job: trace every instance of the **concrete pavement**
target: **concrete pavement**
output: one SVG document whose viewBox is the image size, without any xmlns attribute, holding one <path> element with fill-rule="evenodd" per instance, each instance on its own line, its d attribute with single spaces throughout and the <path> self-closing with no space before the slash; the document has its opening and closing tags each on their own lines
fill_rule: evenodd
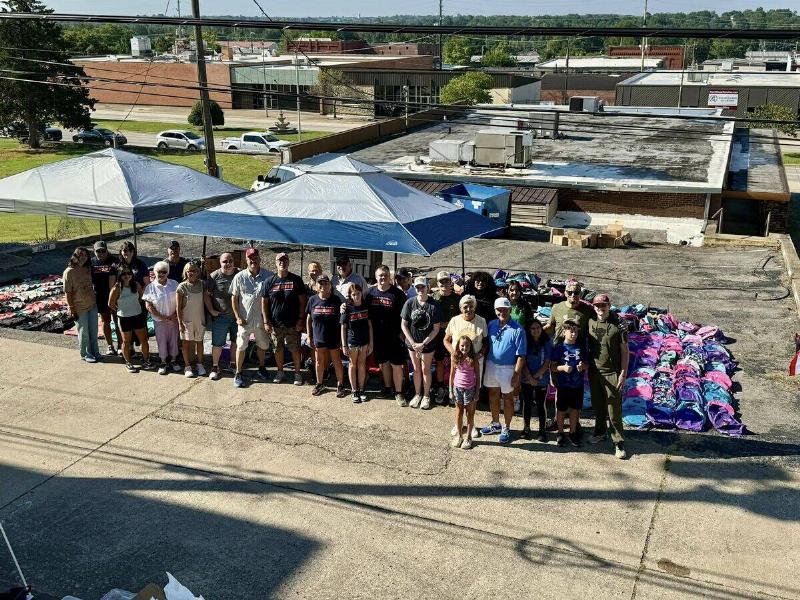
<svg viewBox="0 0 800 600">
<path fill-rule="evenodd" d="M 230 378 L 187 380 L 179 375 L 127 374 L 118 362 L 88 365 L 77 360 L 74 340 L 34 333 L 0 331 L 0 513 L 28 578 L 39 590 L 89 600 L 116 586 L 136 591 L 152 580 L 163 584 L 166 570 L 205 598 L 482 598 L 488 596 L 539 598 L 605 597 L 610 598 L 800 598 L 800 586 L 792 575 L 800 569 L 800 452 L 798 387 L 783 374 L 797 314 L 781 292 L 782 258 L 769 251 L 649 247 L 591 251 L 504 240 L 478 240 L 468 243 L 468 264 L 486 266 L 496 256 L 545 274 L 566 269 L 611 292 L 614 298 L 666 304 L 681 317 L 718 324 L 737 341 L 732 347 L 743 368 L 736 376 L 740 412 L 756 436 L 737 440 L 711 434 L 627 431 L 630 460 L 617 461 L 606 446 L 571 450 L 519 440 L 504 448 L 488 437 L 469 452 L 449 448 L 450 408 L 416 411 L 379 398 L 358 406 L 329 394 L 312 398 L 309 387 L 255 383 L 245 390 L 234 390 Z M 456 250 L 401 262 L 429 272 L 454 263 Z M 155 236 L 140 236 L 141 251 L 162 246 Z M 12 580 L 13 567 L 0 561 L 0 579 Z"/>
</svg>

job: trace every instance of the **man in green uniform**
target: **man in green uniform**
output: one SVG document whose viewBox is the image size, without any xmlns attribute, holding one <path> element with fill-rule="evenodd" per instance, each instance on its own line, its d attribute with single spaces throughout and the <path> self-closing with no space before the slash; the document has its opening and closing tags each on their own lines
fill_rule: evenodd
<svg viewBox="0 0 800 600">
<path fill-rule="evenodd" d="M 616 315 L 611 315 L 609 297 L 605 294 L 599 294 L 592 300 L 597 318 L 589 321 L 588 326 L 589 366 L 589 376 L 592 404 L 595 415 L 595 428 L 590 443 L 596 444 L 604 440 L 608 431 L 608 421 L 611 423 L 611 438 L 615 448 L 615 457 L 622 459 L 626 458 L 621 405 L 621 391 L 627 377 L 628 361 L 628 348 L 626 331 Z"/>
<path fill-rule="evenodd" d="M 550 319 L 545 329 L 553 340 L 553 344 L 556 345 L 563 342 L 562 326 L 566 316 L 578 325 L 577 344 L 585 344 L 589 321 L 595 318 L 594 310 L 580 301 L 582 288 L 581 283 L 575 280 L 569 280 L 565 286 L 566 300 L 553 305 Z"/>
</svg>

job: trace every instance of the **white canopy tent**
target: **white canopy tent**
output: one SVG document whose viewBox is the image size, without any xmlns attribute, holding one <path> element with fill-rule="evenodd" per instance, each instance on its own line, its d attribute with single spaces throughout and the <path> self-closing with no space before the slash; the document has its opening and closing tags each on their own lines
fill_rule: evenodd
<svg viewBox="0 0 800 600">
<path fill-rule="evenodd" d="M 211 206 L 246 193 L 243 189 L 190 168 L 115 149 L 111 148 L 34 168 L 0 180 L 0 212 L 11 212 L 106 220 L 133 224 L 182 216 L 197 209 Z"/>
</svg>

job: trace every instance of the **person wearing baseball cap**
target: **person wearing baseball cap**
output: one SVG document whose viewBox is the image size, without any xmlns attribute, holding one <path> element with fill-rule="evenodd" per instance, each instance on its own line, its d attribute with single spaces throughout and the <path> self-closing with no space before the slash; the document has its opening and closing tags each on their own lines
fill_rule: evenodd
<svg viewBox="0 0 800 600">
<path fill-rule="evenodd" d="M 189 261 L 184 257 L 181 256 L 181 248 L 179 242 L 174 240 L 169 244 L 168 248 L 166 260 L 169 266 L 169 271 L 168 278 L 180 282 L 183 280 L 183 270 L 185 266 Z"/>
<path fill-rule="evenodd" d="M 237 336 L 236 371 L 234 378 L 234 386 L 238 388 L 245 387 L 243 369 L 246 351 L 248 347 L 251 333 L 255 336 L 259 364 L 258 375 L 263 382 L 269 378 L 265 366 L 265 359 L 266 351 L 269 347 L 269 338 L 264 327 L 261 299 L 264 295 L 267 280 L 273 276 L 272 272 L 261 268 L 261 259 L 258 249 L 250 247 L 245 251 L 247 267 L 235 275 L 230 285 L 231 303 L 238 327 Z"/>
<path fill-rule="evenodd" d="M 340 255 L 335 259 L 336 273 L 333 278 L 332 283 L 335 292 L 344 303 L 348 297 L 348 289 L 351 283 L 356 283 L 361 287 L 362 291 L 366 291 L 368 285 L 365 279 L 359 274 L 353 271 L 353 267 L 350 258 L 345 255 Z"/>
<path fill-rule="evenodd" d="M 563 331 L 564 316 L 567 316 L 578 325 L 578 341 L 584 344 L 589 320 L 596 318 L 591 306 L 581 302 L 582 284 L 574 278 L 566 282 L 565 290 L 566 300 L 553 305 L 550 319 L 546 327 L 547 332 L 553 340 L 554 345 L 560 343 L 564 340 Z"/>
<path fill-rule="evenodd" d="M 489 343 L 485 366 L 484 384 L 488 389 L 492 422 L 481 430 L 482 435 L 499 434 L 499 443 L 506 444 L 511 441 L 510 427 L 514 413 L 514 390 L 518 387 L 521 374 L 526 365 L 527 342 L 525 332 L 511 317 L 512 304 L 505 296 L 495 299 L 494 307 L 497 318 L 488 324 L 488 335 Z M 499 424 L 500 403 L 501 397 L 503 401 L 504 425 Z"/>
<path fill-rule="evenodd" d="M 436 279 L 438 286 L 437 290 L 434 294 L 434 298 L 439 305 L 442 320 L 439 332 L 435 342 L 434 359 L 436 366 L 436 374 L 437 388 L 435 399 L 438 404 L 444 404 L 448 402 L 449 395 L 449 370 L 445 368 L 445 359 L 449 354 L 444 342 L 446 328 L 452 318 L 460 314 L 459 303 L 461 296 L 454 291 L 453 281 L 449 273 L 445 271 L 441 271 L 436 274 Z M 455 406 L 455 400 L 450 399 L 451 406 Z"/>
<path fill-rule="evenodd" d="M 409 298 L 413 297 L 416 293 L 416 288 L 412 285 L 413 275 L 408 269 L 400 268 L 395 275 L 395 285 Z"/>
<path fill-rule="evenodd" d="M 407 300 L 401 312 L 401 328 L 405 337 L 406 345 L 414 370 L 413 382 L 415 390 L 415 395 L 408 405 L 412 408 L 419 408 L 426 410 L 431 409 L 431 388 L 432 384 L 431 371 L 436 340 L 441 326 L 442 319 L 438 303 L 429 294 L 428 283 L 426 277 L 415 277 L 413 284 L 415 295 Z"/>
<path fill-rule="evenodd" d="M 627 376 L 629 354 L 626 329 L 616 314 L 610 312 L 611 301 L 606 293 L 595 296 L 592 302 L 597 318 L 589 321 L 587 339 L 589 350 L 589 376 L 592 404 L 595 415 L 594 435 L 588 440 L 593 444 L 597 444 L 605 440 L 609 430 L 608 423 L 611 422 L 610 433 L 617 458 L 624 459 L 627 455 L 624 445 L 624 435 L 621 402 L 621 392 Z"/>
<path fill-rule="evenodd" d="M 294 369 L 294 385 L 300 386 L 304 383 L 301 371 L 302 363 L 300 351 L 300 336 L 306 325 L 305 309 L 308 298 L 305 285 L 301 277 L 289 271 L 289 257 L 284 251 L 275 256 L 276 271 L 265 283 L 261 309 L 263 315 L 265 331 L 269 334 L 273 345 L 277 370 L 273 383 L 281 383 L 284 379 L 284 346 L 291 352 Z"/>
<path fill-rule="evenodd" d="M 91 276 L 96 295 L 98 313 L 101 319 L 104 338 L 107 343 L 107 355 L 116 355 L 117 352 L 114 347 L 111 324 L 113 323 L 116 329 L 117 339 L 121 345 L 122 336 L 118 320 L 115 313 L 109 308 L 109 302 L 110 292 L 116 283 L 117 273 L 116 262 L 109 252 L 105 241 L 99 240 L 93 245 L 94 256 L 91 260 Z"/>
<path fill-rule="evenodd" d="M 324 373 L 328 365 L 333 363 L 337 384 L 336 398 L 345 398 L 343 365 L 341 358 L 341 345 L 340 312 L 342 301 L 337 295 L 332 292 L 331 277 L 324 273 L 317 277 L 317 294 L 309 298 L 306 307 L 306 329 L 309 345 L 315 353 L 315 363 L 317 383 L 312 390 L 311 395 L 320 396 L 325 391 L 325 380 Z"/>
</svg>

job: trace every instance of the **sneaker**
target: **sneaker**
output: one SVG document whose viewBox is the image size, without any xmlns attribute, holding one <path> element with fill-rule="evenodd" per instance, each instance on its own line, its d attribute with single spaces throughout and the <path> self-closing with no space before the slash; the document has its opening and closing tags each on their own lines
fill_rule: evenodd
<svg viewBox="0 0 800 600">
<path fill-rule="evenodd" d="M 451 437 L 456 437 L 454 436 L 458 435 L 458 429 L 457 425 L 453 425 L 450 432 Z"/>
<path fill-rule="evenodd" d="M 207 372 L 202 364 L 198 363 L 196 365 L 196 371 L 198 376 L 204 376 L 208 373 Z"/>
<path fill-rule="evenodd" d="M 540 430 L 536 437 L 535 436 L 536 441 L 543 443 L 547 443 L 547 435 L 545 431 L 544 430 Z"/>
<path fill-rule="evenodd" d="M 410 405 L 409 404 L 405 397 L 403 393 L 399 392 L 398 392 L 394 394 L 394 396 L 395 400 L 399 407 L 407 407 Z"/>
<path fill-rule="evenodd" d="M 361 403 L 361 399 L 357 391 L 354 391 L 352 394 L 352 402 L 355 404 Z"/>
<path fill-rule="evenodd" d="M 152 363 L 148 360 L 146 360 L 142 362 L 141 367 L 142 370 L 151 370 L 152 368 Z"/>
<path fill-rule="evenodd" d="M 304 382 L 303 378 L 302 373 L 301 373 L 297 371 L 294 374 L 294 380 L 293 384 L 296 386 L 302 386 Z"/>
<path fill-rule="evenodd" d="M 510 431 L 507 427 L 503 427 L 498 440 L 501 444 L 506 444 L 510 442 L 511 440 L 511 436 Z"/>
<path fill-rule="evenodd" d="M 421 410 L 427 410 L 431 409 L 431 400 L 430 396 L 424 396 L 420 405 Z"/>
<path fill-rule="evenodd" d="M 314 387 L 311 393 L 312 393 L 313 396 L 317 396 L 321 395 L 324 391 L 324 384 L 320 383 L 317 383 Z"/>
<path fill-rule="evenodd" d="M 342 383 L 337 385 L 337 390 L 336 397 L 338 398 L 342 398 L 346 397 L 347 393 Z"/>
<path fill-rule="evenodd" d="M 623 442 L 615 443 L 615 457 L 619 459 L 623 459 L 627 458 L 627 454 Z"/>
<path fill-rule="evenodd" d="M 186 366 L 184 373 L 186 378 L 194 378 L 197 376 L 190 366 Z"/>
<path fill-rule="evenodd" d="M 419 408 L 422 398 L 420 395 L 416 394 L 409 403 L 410 408 Z"/>
<path fill-rule="evenodd" d="M 564 433 L 559 433 L 556 440 L 559 447 L 563 447 L 566 446 L 567 442 L 567 437 Z"/>
<path fill-rule="evenodd" d="M 166 375 L 168 372 L 168 366 L 166 363 L 162 363 L 159 367 L 157 371 L 159 375 Z"/>
<path fill-rule="evenodd" d="M 238 388 L 244 388 L 245 386 L 245 382 L 242 374 L 240 373 L 236 373 L 234 377 L 234 386 Z"/>
<path fill-rule="evenodd" d="M 473 443 L 471 439 L 469 438 L 464 438 L 464 439 L 460 447 L 464 450 L 468 450 L 472 448 L 473 447 Z"/>
<path fill-rule="evenodd" d="M 448 402 L 447 391 L 444 385 L 441 385 L 437 391 L 436 396 L 436 403 L 442 405 L 446 404 Z"/>
<path fill-rule="evenodd" d="M 460 448 L 463 442 L 463 438 L 459 435 L 460 436 L 453 436 L 453 437 L 450 444 L 452 448 Z"/>
<path fill-rule="evenodd" d="M 209 378 L 214 381 L 219 380 L 221 376 L 221 374 L 219 366 L 213 366 L 211 370 Z"/>
<path fill-rule="evenodd" d="M 91 364 L 92 363 L 97 363 L 98 361 L 92 356 L 87 356 L 83 358 L 84 361 Z"/>
<path fill-rule="evenodd" d="M 267 381 L 269 378 L 268 373 L 265 367 L 262 366 L 258 368 L 257 374 L 259 378 L 263 381 Z"/>
<path fill-rule="evenodd" d="M 369 398 L 366 393 L 365 390 L 361 390 L 357 393 L 359 393 L 360 400 L 363 402 L 368 402 L 369 400 Z"/>
<path fill-rule="evenodd" d="M 172 372 L 180 372 L 181 368 L 181 366 L 176 362 L 171 363 Z"/>
<path fill-rule="evenodd" d="M 589 440 L 590 444 L 595 445 L 605 440 L 606 436 L 605 434 L 602 434 L 598 435 L 593 435 Z"/>
<path fill-rule="evenodd" d="M 481 435 L 488 435 L 499 434 L 502 430 L 502 426 L 496 422 L 492 422 L 491 424 L 480 429 Z"/>
<path fill-rule="evenodd" d="M 521 437 L 526 440 L 532 440 L 533 438 L 533 434 L 530 428 L 529 427 L 525 427 L 521 432 Z"/>
<path fill-rule="evenodd" d="M 128 372 L 131 373 L 138 373 L 139 369 L 130 363 L 125 363 L 125 367 Z"/>
<path fill-rule="evenodd" d="M 278 370 L 275 375 L 273 379 L 273 383 L 278 384 L 282 383 L 284 380 L 284 371 L 282 370 Z"/>
<path fill-rule="evenodd" d="M 482 437 L 482 433 L 480 428 L 474 427 L 473 428 L 472 434 L 471 438 L 474 439 Z"/>
<path fill-rule="evenodd" d="M 570 433 L 567 437 L 569 444 L 574 447 L 578 447 L 582 444 L 580 444 L 580 439 L 577 432 L 573 433 Z"/>
<path fill-rule="evenodd" d="M 112 345 L 107 348 L 106 355 L 109 356 L 116 356 L 117 354 L 117 352 Z"/>
</svg>

